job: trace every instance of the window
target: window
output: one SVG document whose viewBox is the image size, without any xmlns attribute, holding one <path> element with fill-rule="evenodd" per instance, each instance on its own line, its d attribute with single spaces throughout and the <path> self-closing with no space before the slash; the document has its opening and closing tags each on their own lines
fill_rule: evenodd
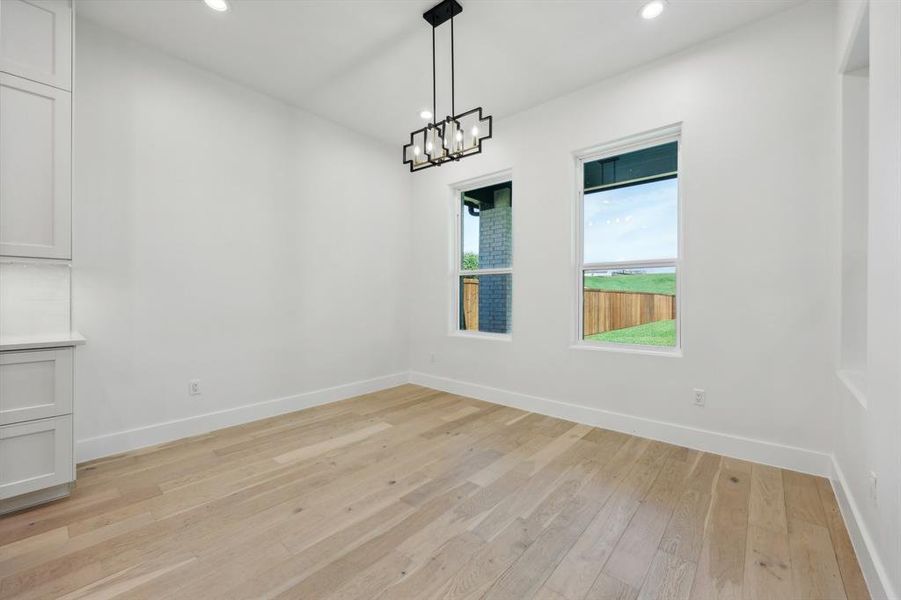
<svg viewBox="0 0 901 600">
<path fill-rule="evenodd" d="M 463 332 L 479 332 L 489 334 L 509 334 L 511 330 L 512 286 L 512 181 L 502 182 L 458 192 L 456 205 L 458 227 L 455 277 L 457 330 Z"/>
<path fill-rule="evenodd" d="M 679 243 L 678 133 L 660 137 L 642 146 L 634 145 L 586 155 L 579 160 L 581 178 L 578 256 L 579 337 L 583 342 L 624 347 L 647 347 L 672 350 L 679 347 L 678 289 Z"/>
</svg>

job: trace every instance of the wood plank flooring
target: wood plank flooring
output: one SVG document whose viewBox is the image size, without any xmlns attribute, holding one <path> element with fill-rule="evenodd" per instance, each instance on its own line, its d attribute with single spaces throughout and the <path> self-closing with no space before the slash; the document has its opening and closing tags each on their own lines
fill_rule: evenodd
<svg viewBox="0 0 901 600">
<path fill-rule="evenodd" d="M 544 600 L 761 598 L 861 600 L 869 596 L 829 483 L 823 479 L 594 428 L 406 384 L 393 389 L 80 465 L 77 486 L 70 499 L 0 519 L 0 598 L 187 598 L 406 599 L 411 598 Z"/>
</svg>

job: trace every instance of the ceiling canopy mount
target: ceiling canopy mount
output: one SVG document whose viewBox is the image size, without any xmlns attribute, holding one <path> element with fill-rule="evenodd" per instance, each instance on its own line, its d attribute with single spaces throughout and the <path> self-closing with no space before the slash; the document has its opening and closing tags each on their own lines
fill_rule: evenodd
<svg viewBox="0 0 901 600">
<path fill-rule="evenodd" d="M 462 12 L 462 6 L 455 0 L 444 0 L 427 11 L 423 14 L 423 18 L 434 28 L 436 28 Z"/>
</svg>

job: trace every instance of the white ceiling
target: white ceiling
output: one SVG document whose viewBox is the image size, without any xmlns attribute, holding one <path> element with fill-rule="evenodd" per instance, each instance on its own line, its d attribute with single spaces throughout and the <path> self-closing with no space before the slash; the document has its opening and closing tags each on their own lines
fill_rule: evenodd
<svg viewBox="0 0 901 600">
<path fill-rule="evenodd" d="M 76 0 L 78 14 L 226 77 L 390 143 L 403 143 L 409 131 L 423 125 L 417 113 L 431 105 L 431 29 L 420 15 L 438 0 L 230 0 L 231 11 L 215 14 L 200 0 Z M 460 0 L 465 10 L 455 20 L 457 112 L 479 105 L 496 117 L 502 117 L 798 4 L 802 0 L 670 0 L 666 12 L 651 22 L 637 16 L 643 0 Z M 449 78 L 448 25 L 438 28 L 439 76 Z M 449 85 L 439 82 L 439 116 L 449 113 Z"/>
</svg>

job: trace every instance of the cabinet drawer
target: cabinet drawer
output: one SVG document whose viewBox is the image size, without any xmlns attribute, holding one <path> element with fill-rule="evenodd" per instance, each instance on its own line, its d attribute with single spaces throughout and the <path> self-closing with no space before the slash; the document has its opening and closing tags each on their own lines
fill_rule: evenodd
<svg viewBox="0 0 901 600">
<path fill-rule="evenodd" d="M 0 255 L 45 258 L 70 258 L 71 213 L 71 100 L 69 92 L 0 72 L 0 200 Z"/>
<path fill-rule="evenodd" d="M 68 0 L 1 0 L 0 6 L 0 70 L 22 77 L 64 89 L 71 90 L 72 10 Z"/>
<path fill-rule="evenodd" d="M 70 415 L 36 421 L 0 426 L 0 499 L 10 498 L 19 495 L 70 482 L 74 479 L 73 441 L 72 419 Z"/>
<path fill-rule="evenodd" d="M 61 349 L 0 353 L 0 425 L 23 422 L 68 414 L 72 412 L 73 389 L 73 348 L 61 348 Z"/>
</svg>

